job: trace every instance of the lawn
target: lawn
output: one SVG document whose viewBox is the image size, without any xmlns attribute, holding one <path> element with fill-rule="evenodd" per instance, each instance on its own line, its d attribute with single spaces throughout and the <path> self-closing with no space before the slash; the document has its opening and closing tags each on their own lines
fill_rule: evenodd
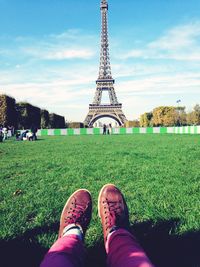
<svg viewBox="0 0 200 267">
<path fill-rule="evenodd" d="M 156 266 L 165 267 L 200 267 L 199 249 L 200 245 L 200 136 L 194 135 L 147 134 L 143 135 L 135 134 L 136 135 L 42 137 L 36 142 L 18 142 L 12 139 L 0 144 L 0 246 L 2 267 L 18 266 L 23 267 L 37 267 L 41 259 L 48 248 L 56 238 L 59 225 L 60 214 L 67 198 L 76 190 L 80 188 L 86 188 L 91 192 L 93 199 L 93 217 L 85 241 L 87 249 L 87 266 L 105 266 L 105 255 L 100 221 L 97 214 L 97 200 L 99 191 L 105 183 L 114 183 L 123 192 L 129 208 L 132 230 L 146 250 L 151 259 Z"/>
</svg>

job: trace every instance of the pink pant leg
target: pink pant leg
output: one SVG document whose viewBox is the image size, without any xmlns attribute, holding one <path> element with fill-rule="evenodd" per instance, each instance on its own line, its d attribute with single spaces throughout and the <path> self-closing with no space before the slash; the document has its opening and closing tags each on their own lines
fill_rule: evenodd
<svg viewBox="0 0 200 267">
<path fill-rule="evenodd" d="M 41 267 L 82 267 L 84 264 L 85 249 L 84 249 L 82 241 L 75 235 L 68 235 L 57 240 L 47 253 L 43 261 L 40 266 Z"/>
<path fill-rule="evenodd" d="M 109 234 L 106 244 L 107 259 L 107 263 L 108 267 L 153 267 L 152 263 L 150 261 L 145 253 L 138 243 L 134 236 L 130 233 L 124 229 L 120 229 L 115 231 L 110 235 Z"/>
</svg>

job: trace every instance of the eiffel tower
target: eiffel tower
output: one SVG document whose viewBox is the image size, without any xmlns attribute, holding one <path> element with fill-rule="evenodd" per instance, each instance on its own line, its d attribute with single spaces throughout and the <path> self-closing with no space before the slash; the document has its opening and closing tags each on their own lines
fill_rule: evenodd
<svg viewBox="0 0 200 267">
<path fill-rule="evenodd" d="M 109 53 L 108 30 L 108 5 L 107 0 L 101 0 L 101 7 L 100 5 L 101 13 L 102 26 L 101 33 L 101 46 L 100 59 L 99 74 L 98 78 L 96 82 L 96 90 L 93 102 L 92 104 L 89 104 L 89 111 L 85 119 L 84 124 L 89 127 L 93 126 L 94 122 L 103 117 L 109 117 L 117 121 L 121 127 L 125 122 L 127 120 L 122 110 L 122 104 L 118 102 L 114 87 L 115 80 L 112 78 L 110 60 Z M 101 104 L 102 96 L 103 91 L 107 91 L 109 96 L 110 104 Z"/>
</svg>

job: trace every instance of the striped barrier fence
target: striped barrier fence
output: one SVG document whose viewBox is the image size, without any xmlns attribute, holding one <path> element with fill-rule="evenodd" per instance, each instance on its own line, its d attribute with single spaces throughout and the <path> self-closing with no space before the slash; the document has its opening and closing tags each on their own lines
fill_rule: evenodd
<svg viewBox="0 0 200 267">
<path fill-rule="evenodd" d="M 125 128 L 112 128 L 112 134 L 200 134 L 200 126 L 183 126 L 181 127 L 155 127 Z M 103 129 L 101 128 L 78 128 L 76 129 L 68 128 L 66 129 L 42 129 L 38 130 L 37 135 L 40 136 L 58 136 L 65 135 L 69 136 L 80 135 L 99 135 L 103 134 Z"/>
</svg>

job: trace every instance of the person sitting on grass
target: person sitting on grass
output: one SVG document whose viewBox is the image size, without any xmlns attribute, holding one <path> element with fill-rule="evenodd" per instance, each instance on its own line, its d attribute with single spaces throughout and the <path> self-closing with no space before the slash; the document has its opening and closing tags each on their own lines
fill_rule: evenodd
<svg viewBox="0 0 200 267">
<path fill-rule="evenodd" d="M 26 140 L 31 141 L 33 141 L 33 134 L 32 133 L 28 131 L 28 133 L 26 135 Z"/>
<path fill-rule="evenodd" d="M 16 135 L 16 140 L 19 141 L 27 140 L 27 135 L 29 131 L 27 130 L 25 131 L 20 134 L 20 132 L 17 132 Z"/>
<path fill-rule="evenodd" d="M 21 134 L 19 133 L 16 134 L 16 140 L 18 141 L 22 141 L 20 140 L 25 141 L 27 140 L 30 141 L 36 140 L 34 134 L 31 132 L 27 130 Z"/>
<path fill-rule="evenodd" d="M 105 248 L 107 255 L 107 265 L 110 267 L 153 267 L 153 266 L 149 259 L 133 235 L 129 231 L 129 220 L 128 209 L 124 198 L 121 192 L 115 185 L 107 184 L 100 191 L 98 199 L 98 212 L 101 220 L 103 231 Z M 83 267 L 84 265 L 85 252 L 83 244 L 85 234 L 91 220 L 92 206 L 92 201 L 90 192 L 84 189 L 79 189 L 72 194 L 67 201 L 63 209 L 60 220 L 60 226 L 58 235 L 58 239 L 53 245 L 48 252 L 41 263 L 40 267 Z"/>
</svg>

